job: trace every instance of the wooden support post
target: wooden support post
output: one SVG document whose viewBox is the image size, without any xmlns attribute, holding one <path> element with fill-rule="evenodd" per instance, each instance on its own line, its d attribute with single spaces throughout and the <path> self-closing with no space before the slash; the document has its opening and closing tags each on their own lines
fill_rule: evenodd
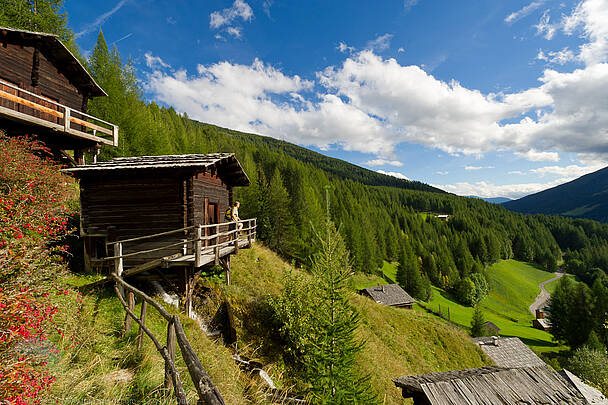
<svg viewBox="0 0 608 405">
<path fill-rule="evenodd" d="M 227 255 L 221 259 L 222 266 L 225 270 L 227 286 L 231 284 L 231 268 L 230 259 L 231 255 Z"/>
<path fill-rule="evenodd" d="M 201 266 L 201 243 L 202 231 L 202 227 L 200 224 L 195 230 L 195 250 L 194 255 L 195 267 L 198 268 Z"/>
<path fill-rule="evenodd" d="M 234 252 L 237 253 L 238 253 L 239 248 L 239 244 L 238 238 L 239 234 L 238 227 L 238 223 L 235 222 L 235 231 L 234 236 L 235 234 L 234 243 Z"/>
<path fill-rule="evenodd" d="M 64 131 L 67 133 L 71 132 L 70 131 L 70 113 L 71 111 L 69 107 L 65 107 L 64 110 Z"/>
<path fill-rule="evenodd" d="M 184 309 L 186 316 L 190 317 L 192 309 L 192 296 L 194 287 L 193 284 L 193 272 L 191 267 L 185 267 L 184 270 L 185 292 Z"/>
<path fill-rule="evenodd" d="M 176 340 L 175 325 L 173 321 L 168 323 L 167 336 L 167 340 L 166 347 L 170 358 L 173 363 L 175 360 L 175 344 Z M 165 380 L 164 385 L 166 389 L 171 389 L 172 385 L 173 386 L 170 369 L 171 371 L 171 367 L 165 361 Z"/>
<path fill-rule="evenodd" d="M 114 259 L 114 272 L 118 277 L 122 278 L 123 268 L 123 258 L 121 257 L 117 257 L 119 258 Z M 114 256 L 122 256 L 123 252 L 122 251 L 122 244 L 120 243 L 115 243 L 113 244 L 114 248 Z M 124 287 L 120 285 L 119 288 L 122 297 L 124 298 L 125 294 L 124 293 Z"/>
<path fill-rule="evenodd" d="M 187 255 L 187 247 L 188 249 L 187 239 L 183 239 L 183 244 L 182 253 L 184 256 Z"/>
<path fill-rule="evenodd" d="M 119 127 L 115 125 L 112 125 L 113 141 L 113 146 L 116 147 L 118 146 L 118 142 L 119 134 L 118 129 L 119 131 Z"/>
<path fill-rule="evenodd" d="M 253 226 L 252 227 L 253 221 L 251 218 L 249 221 L 248 219 L 248 228 L 247 232 L 248 246 L 251 247 L 252 245 L 252 234 Z"/>
<path fill-rule="evenodd" d="M 132 320 L 132 319 L 128 312 L 125 317 L 124 326 L 124 333 L 125 335 L 129 333 L 131 328 Z M 135 311 L 134 310 L 135 304 L 135 297 L 132 291 L 128 291 L 128 307 L 131 312 Z"/>
<path fill-rule="evenodd" d="M 141 322 L 145 325 L 147 309 L 147 301 L 143 300 L 142 302 L 140 318 Z M 142 326 L 140 324 L 138 335 L 137 347 L 139 351 L 142 348 L 144 331 L 143 330 Z"/>
</svg>

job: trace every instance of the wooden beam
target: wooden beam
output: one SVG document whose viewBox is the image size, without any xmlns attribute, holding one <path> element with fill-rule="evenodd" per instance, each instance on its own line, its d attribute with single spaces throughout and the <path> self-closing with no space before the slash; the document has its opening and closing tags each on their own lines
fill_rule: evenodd
<svg viewBox="0 0 608 405">
<path fill-rule="evenodd" d="M 142 325 L 145 326 L 146 317 L 147 309 L 147 302 L 143 299 L 141 308 L 140 319 L 142 323 L 139 328 L 138 336 L 137 345 L 138 350 L 141 350 L 143 342 L 143 335 L 144 331 L 143 330 Z"/>
</svg>

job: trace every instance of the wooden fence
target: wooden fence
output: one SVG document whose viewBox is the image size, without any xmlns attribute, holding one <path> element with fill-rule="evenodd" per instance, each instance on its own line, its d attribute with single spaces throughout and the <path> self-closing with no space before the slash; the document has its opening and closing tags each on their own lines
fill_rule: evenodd
<svg viewBox="0 0 608 405">
<path fill-rule="evenodd" d="M 238 253 L 240 246 L 250 247 L 255 240 L 257 223 L 256 218 L 241 220 L 243 227 L 239 231 L 235 222 L 229 222 L 217 224 L 190 226 L 169 231 L 111 242 L 107 242 L 107 245 L 112 245 L 114 250 L 113 256 L 102 259 L 108 261 L 114 261 L 114 272 L 121 277 L 127 277 L 145 271 L 163 264 L 167 265 L 171 263 L 179 264 L 192 263 L 196 268 L 212 262 L 217 265 L 221 256 L 232 253 Z M 172 235 L 182 233 L 193 235 L 188 238 L 159 247 L 134 251 L 123 254 L 125 244 L 140 242 L 146 240 Z M 124 270 L 124 259 L 131 257 L 163 251 L 178 246 L 182 246 L 182 253 L 160 257 L 140 265 Z M 228 229 L 222 232 L 222 228 Z"/>
<path fill-rule="evenodd" d="M 21 88 L 0 79 L 0 102 L 0 113 L 9 116 L 14 119 L 22 120 L 104 144 L 118 147 L 118 126 L 97 118 Z"/>
<path fill-rule="evenodd" d="M 126 313 L 124 325 L 124 332 L 129 333 L 133 319 L 139 326 L 137 341 L 138 349 L 142 346 L 144 333 L 150 338 L 165 361 L 165 389 L 173 389 L 177 403 L 181 405 L 187 405 L 188 401 L 180 378 L 175 365 L 176 342 L 180 349 L 182 357 L 188 369 L 190 377 L 198 395 L 197 405 L 226 405 L 219 391 L 205 370 L 187 338 L 178 317 L 170 314 L 158 303 L 146 294 L 127 283 L 114 272 L 111 276 L 115 282 L 115 291 Z M 162 345 L 158 339 L 145 325 L 148 305 L 156 309 L 168 323 L 166 345 Z M 142 301 L 140 317 L 134 313 L 136 296 Z"/>
</svg>

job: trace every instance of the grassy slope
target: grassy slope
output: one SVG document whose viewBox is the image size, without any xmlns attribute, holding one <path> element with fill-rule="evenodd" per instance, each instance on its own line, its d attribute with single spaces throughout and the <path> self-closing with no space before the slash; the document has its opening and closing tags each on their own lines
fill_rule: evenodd
<svg viewBox="0 0 608 405">
<path fill-rule="evenodd" d="M 367 341 L 366 348 L 358 360 L 362 371 L 370 375 L 374 386 L 386 404 L 400 404 L 404 401 L 390 379 L 402 375 L 476 367 L 489 364 L 489 361 L 464 333 L 445 322 L 425 313 L 381 306 L 364 297 L 353 294 L 350 301 L 362 314 L 362 324 L 358 330 L 358 335 Z M 280 384 L 280 375 L 285 367 L 278 354 L 278 347 L 269 342 L 258 319 L 261 312 L 256 312 L 267 295 L 280 293 L 283 283 L 283 271 L 289 267 L 269 250 L 259 245 L 252 249 L 243 251 L 233 258 L 232 286 L 218 286 L 222 296 L 229 297 L 234 306 L 239 329 L 240 345 L 246 345 L 251 355 L 257 356 Z M 353 284 L 368 283 L 375 285 L 382 280 L 378 277 L 357 276 Z"/>
<path fill-rule="evenodd" d="M 135 342 L 138 328 L 134 326 L 130 334 L 123 337 L 121 331 L 125 313 L 111 289 L 85 294 L 79 313 L 75 313 L 79 306 L 70 305 L 69 298 L 62 295 L 55 297 L 55 304 L 62 308 L 57 317 L 63 317 L 63 323 L 75 330 L 82 341 L 76 350 L 67 350 L 53 367 L 53 373 L 59 378 L 51 387 L 50 397 L 60 403 L 80 403 L 84 401 L 108 401 L 114 403 L 125 401 L 132 403 L 174 403 L 173 396 L 163 401 L 164 361 L 146 335 L 142 351 L 137 351 Z M 234 404 L 250 403 L 245 396 L 246 381 L 242 378 L 241 372 L 231 359 L 231 352 L 219 343 L 207 338 L 194 321 L 181 317 L 186 334 L 212 379 L 217 385 L 227 403 Z M 151 329 L 164 345 L 166 337 L 166 322 L 153 308 L 149 307 L 146 325 Z M 186 389 L 190 401 L 195 401 L 196 395 L 178 348 L 178 371 Z M 61 285 L 78 286 L 92 281 L 82 276 L 72 275 L 57 282 Z M 177 313 L 175 308 L 165 305 L 170 312 Z M 56 342 L 60 348 L 70 342 Z M 138 303 L 135 313 L 139 313 L 141 307 Z"/>
<path fill-rule="evenodd" d="M 531 323 L 533 318 L 528 308 L 540 291 L 538 284 L 543 281 L 552 278 L 553 275 L 527 264 L 511 260 L 505 260 L 492 265 L 488 270 L 488 274 L 490 285 L 490 295 L 482 301 L 482 306 L 486 320 L 491 321 L 501 328 L 500 335 L 505 336 L 515 336 L 519 337 L 534 350 L 540 352 L 560 350 L 562 348 L 553 342 L 550 333 L 532 328 Z M 469 329 L 473 312 L 472 308 L 457 304 L 448 293 L 438 288 L 434 287 L 433 299 L 425 305 L 435 312 L 439 312 L 439 305 L 445 317 L 449 308 L 451 321 Z"/>
</svg>

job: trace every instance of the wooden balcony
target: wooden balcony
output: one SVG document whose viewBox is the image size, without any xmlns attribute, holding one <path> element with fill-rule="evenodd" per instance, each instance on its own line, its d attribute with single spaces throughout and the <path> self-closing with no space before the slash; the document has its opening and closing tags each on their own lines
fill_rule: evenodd
<svg viewBox="0 0 608 405">
<path fill-rule="evenodd" d="M 11 83 L 0 80 L 0 119 L 5 119 L 24 124 L 28 127 L 33 127 L 45 130 L 49 132 L 62 134 L 85 142 L 113 146 L 118 146 L 118 126 L 61 104 L 45 97 L 20 88 Z"/>
</svg>

